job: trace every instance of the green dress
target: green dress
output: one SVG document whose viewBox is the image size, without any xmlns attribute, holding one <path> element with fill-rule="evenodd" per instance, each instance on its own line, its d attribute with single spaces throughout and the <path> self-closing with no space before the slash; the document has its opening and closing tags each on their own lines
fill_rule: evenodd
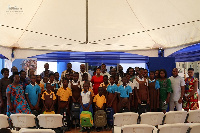
<svg viewBox="0 0 200 133">
<path fill-rule="evenodd" d="M 160 98 L 159 96 L 160 102 L 159 100 L 160 104 L 160 109 L 165 110 L 168 108 L 168 105 L 165 101 L 167 98 L 168 93 L 172 93 L 173 91 L 171 86 L 171 82 L 170 79 L 168 79 L 162 80 L 158 79 L 160 86 Z"/>
</svg>

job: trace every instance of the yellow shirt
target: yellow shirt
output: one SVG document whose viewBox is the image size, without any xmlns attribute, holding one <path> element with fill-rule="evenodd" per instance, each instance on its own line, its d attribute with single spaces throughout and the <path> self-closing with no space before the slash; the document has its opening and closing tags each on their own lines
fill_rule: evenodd
<svg viewBox="0 0 200 133">
<path fill-rule="evenodd" d="M 59 88 L 56 95 L 60 97 L 60 101 L 68 101 L 70 96 L 72 96 L 72 92 L 70 88 L 68 86 L 65 90 L 62 86 L 61 88 Z"/>
<path fill-rule="evenodd" d="M 48 95 L 53 95 L 53 100 L 56 100 L 56 96 L 55 96 L 54 92 L 50 91 L 52 92 L 49 94 L 49 92 L 48 94 L 46 90 L 42 95 L 41 99 L 45 100 L 44 95 L 44 94 Z"/>
<path fill-rule="evenodd" d="M 108 87 L 109 84 L 108 82 L 108 85 L 105 85 L 104 81 L 103 83 L 101 83 L 99 87 L 104 87 L 104 86 Z"/>
<path fill-rule="evenodd" d="M 44 90 L 44 84 L 42 84 L 40 83 L 39 85 L 41 89 L 41 92 L 45 91 Z"/>
<path fill-rule="evenodd" d="M 93 102 L 96 102 L 96 105 L 100 108 L 102 108 L 104 104 L 105 102 L 106 104 L 106 99 L 104 95 L 100 96 L 98 95 L 100 94 L 98 94 L 94 97 Z"/>
</svg>

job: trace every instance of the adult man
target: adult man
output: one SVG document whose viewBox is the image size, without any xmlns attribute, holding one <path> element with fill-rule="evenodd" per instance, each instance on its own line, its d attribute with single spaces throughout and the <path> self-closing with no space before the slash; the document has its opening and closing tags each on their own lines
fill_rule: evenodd
<svg viewBox="0 0 200 133">
<path fill-rule="evenodd" d="M 64 76 L 65 78 L 66 73 L 72 73 L 76 72 L 72 70 L 72 64 L 71 63 L 67 63 L 67 70 L 63 71 L 61 75 L 61 80 L 62 80 Z"/>
<path fill-rule="evenodd" d="M 100 75 L 104 76 L 105 75 L 109 76 L 108 77 L 109 79 L 110 75 L 106 70 L 106 66 L 107 65 L 103 64 L 101 66 L 101 71 Z"/>
<path fill-rule="evenodd" d="M 125 76 L 123 70 L 123 68 L 120 64 L 118 67 L 118 75 L 119 73 L 120 77 L 124 77 Z"/>
<path fill-rule="evenodd" d="M 40 73 L 42 80 L 44 76 L 45 78 L 45 73 L 48 73 L 48 75 L 52 73 L 54 73 L 54 72 L 49 70 L 49 64 L 47 63 L 44 64 L 45 72 L 44 70 L 41 74 Z"/>
<path fill-rule="evenodd" d="M 170 100 L 170 111 L 174 111 L 174 107 L 176 106 L 177 111 L 181 111 L 182 109 L 182 100 L 185 90 L 185 83 L 183 78 L 178 75 L 178 69 L 176 68 L 174 68 L 172 72 L 173 76 L 172 75 L 169 79 L 171 80 L 171 84 L 173 91 L 173 93 L 171 93 Z"/>
<path fill-rule="evenodd" d="M 14 75 L 13 74 L 17 72 L 18 72 L 18 71 L 17 67 L 13 66 L 11 69 L 12 75 L 8 78 L 11 79 L 12 83 L 14 79 Z"/>
<path fill-rule="evenodd" d="M 91 75 L 87 72 L 85 70 L 85 64 L 81 64 L 80 67 L 79 77 L 79 81 L 82 81 L 82 77 L 84 73 L 87 73 L 88 75 L 88 80 L 91 81 Z"/>
</svg>

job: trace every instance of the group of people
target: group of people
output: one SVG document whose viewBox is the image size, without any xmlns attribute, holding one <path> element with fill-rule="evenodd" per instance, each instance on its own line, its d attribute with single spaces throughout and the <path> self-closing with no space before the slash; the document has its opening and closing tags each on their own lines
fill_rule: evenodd
<svg viewBox="0 0 200 133">
<path fill-rule="evenodd" d="M 105 70 L 107 65 L 103 64 L 95 70 L 93 77 L 87 72 L 84 64 L 80 64 L 80 72 L 76 72 L 72 70 L 72 63 L 67 63 L 67 69 L 63 71 L 60 79 L 59 73 L 50 71 L 48 62 L 44 66 L 44 71 L 39 75 L 35 75 L 34 70 L 29 70 L 28 77 L 25 71 L 18 72 L 17 67 L 12 67 L 12 76 L 9 77 L 9 71 L 6 67 L 1 70 L 3 77 L 0 81 L 0 113 L 9 115 L 17 113 L 42 113 L 47 114 L 52 113 L 61 113 L 63 109 L 66 109 L 70 115 L 70 110 L 72 103 L 80 103 L 80 113 L 83 111 L 89 111 L 92 113 L 98 110 L 103 110 L 106 108 L 112 108 L 116 114 L 118 112 L 128 111 L 139 112 L 142 105 L 146 104 L 145 108 L 149 111 L 161 111 L 165 113 L 168 108 L 172 111 L 176 106 L 176 110 L 182 110 L 182 108 L 187 111 L 194 110 L 199 108 L 198 101 L 198 95 L 197 91 L 198 81 L 194 76 L 194 68 L 188 68 L 188 76 L 185 80 L 178 75 L 178 69 L 174 67 L 171 78 L 167 78 L 167 72 L 163 69 L 148 72 L 147 69 L 136 67 L 135 68 L 129 67 L 126 73 L 123 72 L 123 68 L 120 64 L 117 71 L 116 68 L 112 68 L 109 73 Z"/>
</svg>

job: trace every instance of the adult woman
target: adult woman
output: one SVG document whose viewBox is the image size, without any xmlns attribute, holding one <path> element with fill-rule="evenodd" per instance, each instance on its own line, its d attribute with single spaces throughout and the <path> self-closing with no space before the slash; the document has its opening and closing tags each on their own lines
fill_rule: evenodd
<svg viewBox="0 0 200 133">
<path fill-rule="evenodd" d="M 31 112 L 26 100 L 25 101 L 24 90 L 22 86 L 22 85 L 19 84 L 20 78 L 18 73 L 15 73 L 14 76 L 14 80 L 12 84 L 8 85 L 6 93 L 7 95 L 7 115 L 10 116 L 11 114 L 20 113 L 30 114 Z"/>
<path fill-rule="evenodd" d="M 198 79 L 193 77 L 194 73 L 194 69 L 193 68 L 189 68 L 188 70 L 188 74 L 189 78 L 188 76 L 185 80 L 186 87 L 185 85 L 185 95 L 183 101 L 183 108 L 185 111 L 194 110 L 199 109 L 198 98 L 197 85 L 198 87 Z"/>
<path fill-rule="evenodd" d="M 171 86 L 171 82 L 170 79 L 167 78 L 167 73 L 165 69 L 161 69 L 159 72 L 159 79 L 158 79 L 160 86 L 160 98 L 159 96 L 160 101 L 159 99 L 160 109 L 164 112 L 162 113 L 166 113 L 166 109 L 167 110 L 170 99 L 170 93 L 174 92 L 173 91 Z"/>
<path fill-rule="evenodd" d="M 98 88 L 103 81 L 103 76 L 100 75 L 101 71 L 100 67 L 99 69 L 98 67 L 96 70 L 96 75 L 93 76 L 91 80 L 91 81 L 93 85 L 93 89 L 94 95 L 97 95 L 98 91 Z"/>
</svg>

